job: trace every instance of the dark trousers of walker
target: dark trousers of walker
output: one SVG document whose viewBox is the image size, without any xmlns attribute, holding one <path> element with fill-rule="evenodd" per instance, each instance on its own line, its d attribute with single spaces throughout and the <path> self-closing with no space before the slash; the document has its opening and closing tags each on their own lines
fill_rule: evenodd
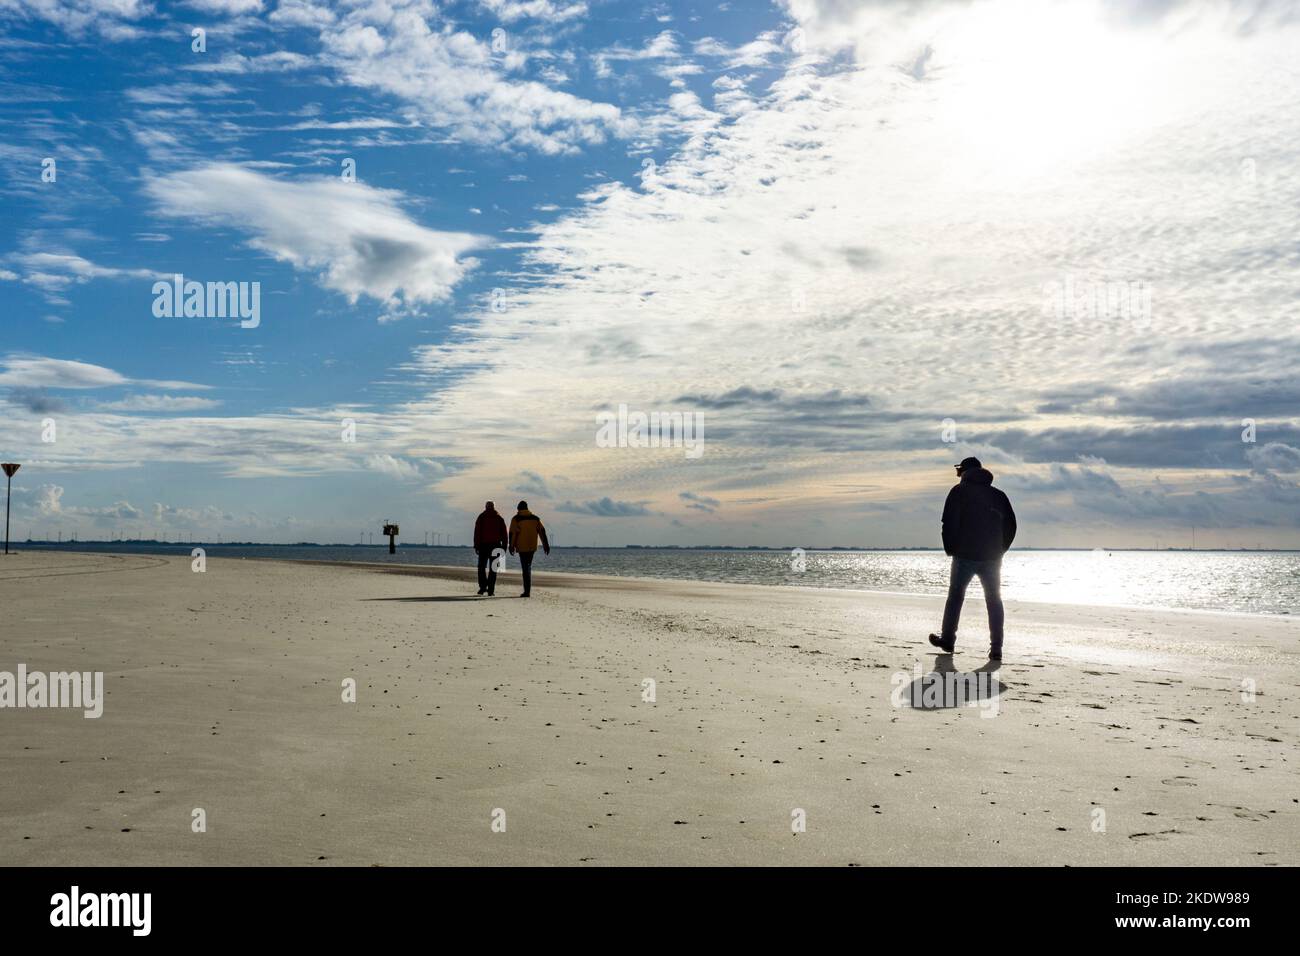
<svg viewBox="0 0 1300 956">
<path fill-rule="evenodd" d="M 523 584 L 523 591 L 524 595 L 529 595 L 531 591 L 531 568 L 536 551 L 519 551 L 518 556 L 521 568 Z"/>
<path fill-rule="evenodd" d="M 1004 609 L 1000 591 L 1000 579 L 1001 559 L 975 560 L 953 557 L 950 575 L 950 585 L 943 620 L 941 638 L 948 642 L 954 642 L 967 588 L 972 578 L 978 577 L 983 588 L 988 616 L 991 650 L 1001 651 L 1004 637 Z"/>
<path fill-rule="evenodd" d="M 490 594 L 494 594 L 498 572 L 490 565 L 494 548 L 484 548 L 478 550 L 478 584 L 480 593 L 486 591 Z"/>
</svg>

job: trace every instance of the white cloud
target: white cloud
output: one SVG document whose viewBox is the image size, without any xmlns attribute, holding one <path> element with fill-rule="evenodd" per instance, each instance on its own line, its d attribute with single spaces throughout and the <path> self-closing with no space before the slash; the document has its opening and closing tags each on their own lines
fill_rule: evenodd
<svg viewBox="0 0 1300 956">
<path fill-rule="evenodd" d="M 260 538 L 275 532 L 300 535 L 299 521 L 291 516 L 269 519 L 252 510 L 238 515 L 214 504 L 187 506 L 156 502 L 148 508 L 137 507 L 127 500 L 119 499 L 103 506 L 69 504 L 70 494 L 60 484 L 44 483 L 36 487 L 18 484 L 13 487 L 14 536 L 26 534 L 54 536 L 61 531 L 65 539 L 77 531 L 84 538 L 88 525 L 106 536 L 126 535 L 163 536 L 176 532 L 186 535 L 204 535 L 208 541 L 222 531 L 228 539 L 233 535 Z"/>
<path fill-rule="evenodd" d="M 65 488 L 58 484 L 44 483 L 33 489 L 28 486 L 16 486 L 13 490 L 13 500 L 15 515 L 19 520 L 37 518 L 54 522 L 57 529 L 67 522 L 85 519 L 97 525 L 107 526 L 117 521 L 138 521 L 143 517 L 143 513 L 124 500 L 115 501 L 112 505 L 97 507 L 65 505 Z"/>
<path fill-rule="evenodd" d="M 1270 442 L 1258 447 L 1252 447 L 1245 453 L 1253 469 L 1261 472 L 1272 471 L 1288 473 L 1300 471 L 1300 449 L 1278 442 Z"/>
<path fill-rule="evenodd" d="M 366 466 L 370 469 L 400 480 L 412 480 L 420 477 L 421 472 L 418 464 L 389 454 L 373 454 L 366 459 Z"/>
<path fill-rule="evenodd" d="M 102 403 L 97 408 L 106 411 L 135 412 L 178 412 L 208 410 L 220 406 L 221 401 L 193 396 L 177 396 L 165 395 L 129 395 L 118 401 Z"/>
<path fill-rule="evenodd" d="M 335 67 L 353 85 L 380 90 L 412 105 L 425 123 L 450 130 L 459 140 L 483 146 L 499 145 L 536 150 L 548 155 L 577 152 L 583 145 L 603 143 L 611 136 L 626 136 L 635 126 L 615 105 L 587 100 L 534 81 L 512 80 L 504 75 L 515 61 L 495 55 L 490 45 L 438 21 L 437 15 L 422 4 L 373 3 L 361 6 L 321 34 L 325 62 Z"/>
<path fill-rule="evenodd" d="M 185 105 L 197 98 L 217 98 L 229 96 L 237 92 L 234 86 L 223 82 L 179 82 L 150 87 L 137 87 L 126 91 L 127 98 L 138 104 L 149 106 L 166 105 Z"/>
<path fill-rule="evenodd" d="M 78 37 L 92 28 L 108 39 L 123 40 L 137 37 L 142 32 L 130 22 L 145 16 L 152 9 L 146 0 L 0 0 L 0 15 L 10 15 L 43 20 L 54 24 Z"/>
<path fill-rule="evenodd" d="M 224 478 L 305 477 L 376 471 L 407 480 L 426 474 L 434 478 L 450 470 L 442 460 L 410 456 L 409 436 L 419 423 L 417 417 L 400 409 L 373 414 L 364 409 L 348 406 L 269 411 L 247 416 L 174 414 L 181 409 L 163 408 L 148 414 L 128 413 L 99 406 L 62 412 L 58 417 L 58 441 L 50 444 L 41 443 L 41 414 L 9 402 L 0 416 L 0 443 L 13 458 L 45 473 L 137 468 L 160 464 L 185 464 Z M 57 388 L 97 388 L 123 378 L 82 372 L 81 384 L 74 384 L 66 377 L 56 381 L 37 379 Z M 340 440 L 340 421 L 350 417 L 358 422 L 359 441 L 353 445 Z M 186 387 L 184 383 L 150 383 L 159 386 Z M 0 374 L 0 386 L 11 384 Z M 129 382 L 139 388 L 147 383 Z"/>
<path fill-rule="evenodd" d="M 289 51 L 282 50 L 260 55 L 248 56 L 233 52 L 226 53 L 220 59 L 188 65 L 187 69 L 197 72 L 232 74 L 242 74 L 298 71 L 312 66 L 314 61 L 309 56 Z"/>
<path fill-rule="evenodd" d="M 321 284 L 355 301 L 364 295 L 384 303 L 390 313 L 443 300 L 476 263 L 464 254 L 489 242 L 486 238 L 465 233 L 437 231 L 418 225 L 402 210 L 403 194 L 333 177 L 277 179 L 237 165 L 215 164 L 163 176 L 149 182 L 145 188 L 164 215 L 225 225 L 248 234 L 250 245 L 300 269 L 319 272 Z"/>
<path fill-rule="evenodd" d="M 397 122 L 391 119 L 380 117 L 368 117 L 350 120 L 330 121 L 321 119 L 305 120 L 281 128 L 289 131 L 323 129 L 334 130 L 378 129 L 402 128 L 412 125 Z"/>
<path fill-rule="evenodd" d="M 205 389 L 209 386 L 184 382 L 131 379 L 109 368 L 84 362 L 17 353 L 10 353 L 0 360 L 0 386 L 19 388 L 93 389 L 130 385 L 156 388 Z"/>
<path fill-rule="evenodd" d="M 589 8 L 585 2 L 553 2 L 553 0 L 480 0 L 481 5 L 503 22 L 510 23 L 522 19 L 533 19 L 556 23 L 586 16 Z"/>
<path fill-rule="evenodd" d="M 22 281 L 38 287 L 47 292 L 58 292 L 75 284 L 82 284 L 95 279 L 124 279 L 128 278 L 149 279 L 156 277 L 158 273 L 144 269 L 129 269 L 101 266 L 75 254 L 59 253 L 32 253 L 13 256 L 12 260 L 23 269 Z M 1 278 L 9 277 L 18 278 L 13 272 L 6 272 Z"/>
<path fill-rule="evenodd" d="M 646 41 L 644 45 L 638 48 L 632 48 L 619 44 L 604 49 L 594 54 L 592 58 L 594 69 L 598 77 L 608 77 L 612 75 L 611 62 L 618 61 L 637 61 L 678 58 L 680 54 L 675 33 L 670 30 L 665 30 Z"/>
<path fill-rule="evenodd" d="M 155 502 L 152 508 L 153 521 L 174 527 L 185 527 L 200 524 L 211 526 L 236 521 L 235 516 L 213 505 L 209 505 L 202 508 L 190 508 Z M 293 523 L 291 517 L 288 522 Z"/>
<path fill-rule="evenodd" d="M 129 380 L 114 370 L 101 366 L 76 361 L 10 354 L 3 359 L 4 371 L 0 372 L 0 386 L 39 388 L 51 387 L 76 389 L 109 387 L 128 384 Z"/>
<path fill-rule="evenodd" d="M 233 16 L 262 12 L 263 7 L 262 0 L 185 0 L 186 4 L 205 12 Z"/>
<path fill-rule="evenodd" d="M 327 26 L 335 21 L 335 14 L 324 3 L 314 3 L 309 0 L 280 0 L 276 8 L 269 16 L 270 21 L 278 25 L 319 29 Z"/>
<path fill-rule="evenodd" d="M 62 531 L 65 536 L 80 529 L 84 535 L 84 524 L 118 533 L 153 535 L 168 529 L 203 530 L 210 533 L 219 528 L 229 529 L 237 520 L 235 515 L 211 505 L 200 508 L 187 508 L 155 503 L 149 513 L 152 522 L 150 527 L 122 527 L 126 523 L 147 521 L 147 513 L 125 500 L 118 500 L 107 506 L 83 506 L 66 504 L 67 496 L 63 486 L 46 483 L 34 489 L 14 487 L 14 512 L 17 521 L 38 520 L 42 523 L 35 528 L 29 527 L 26 533 L 49 534 L 52 539 L 57 531 Z M 255 521 L 250 514 L 240 523 L 246 527 L 272 527 L 271 523 Z"/>
<path fill-rule="evenodd" d="M 883 65 L 907 60 L 922 53 L 929 44 L 959 43 L 973 35 L 967 32 L 981 21 L 994 22 L 1003 42 L 1060 48 L 1059 37 L 1070 36 L 1070 45 L 1081 45 L 1081 38 L 1070 29 L 1080 16 L 1109 28 L 1143 30 L 1152 40 L 1207 29 L 1226 35 L 1247 35 L 1295 24 L 1297 7 L 1289 0 L 1276 3 L 1256 0 L 1158 0 L 1154 2 L 1131 2 L 1127 0 L 1060 0 L 1049 4 L 1026 0 L 796 0 L 777 0 L 787 11 L 796 26 L 787 40 L 797 51 L 818 57 L 851 48 L 860 64 Z M 1031 23 L 1046 16 L 1057 24 L 1053 36 L 1039 36 Z"/>
<path fill-rule="evenodd" d="M 52 515 L 60 513 L 62 509 L 61 501 L 64 491 L 63 487 L 50 484 L 44 484 L 38 489 L 35 506 L 38 512 L 43 515 Z"/>
<path fill-rule="evenodd" d="M 767 66 L 772 58 L 783 51 L 777 35 L 765 35 L 747 43 L 734 47 L 714 38 L 704 38 L 694 42 L 691 46 L 697 55 L 723 58 L 728 68 L 755 67 Z"/>
</svg>

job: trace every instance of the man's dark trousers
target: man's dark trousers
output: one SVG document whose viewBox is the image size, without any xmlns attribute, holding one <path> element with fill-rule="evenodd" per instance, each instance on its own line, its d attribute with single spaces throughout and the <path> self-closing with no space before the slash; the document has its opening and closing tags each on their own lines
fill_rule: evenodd
<svg viewBox="0 0 1300 956">
<path fill-rule="evenodd" d="M 521 568 L 523 584 L 523 593 L 526 595 L 530 594 L 531 588 L 531 568 L 536 551 L 520 551 L 518 554 Z"/>
<path fill-rule="evenodd" d="M 941 638 L 946 644 L 954 642 L 967 588 L 973 577 L 978 577 L 984 590 L 989 622 L 991 650 L 1001 652 L 1004 634 L 1004 610 L 1000 592 L 1001 559 L 975 560 L 953 556 L 950 575 L 950 585 L 943 620 Z"/>
<path fill-rule="evenodd" d="M 490 594 L 494 593 L 497 577 L 497 573 L 491 564 L 492 555 L 494 549 L 490 548 L 478 549 L 478 583 L 480 592 L 485 590 Z"/>
</svg>

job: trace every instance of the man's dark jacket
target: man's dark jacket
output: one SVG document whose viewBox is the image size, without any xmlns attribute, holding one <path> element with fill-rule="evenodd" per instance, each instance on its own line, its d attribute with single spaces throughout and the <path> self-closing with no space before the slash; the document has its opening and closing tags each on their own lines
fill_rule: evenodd
<svg viewBox="0 0 1300 956">
<path fill-rule="evenodd" d="M 942 518 L 942 537 L 945 554 L 973 560 L 999 559 L 1011 545 L 1016 535 L 1017 525 L 1015 515 L 1009 500 L 1001 490 L 992 487 L 993 475 L 983 467 L 964 471 L 959 483 L 952 488 L 947 497 Z"/>
<path fill-rule="evenodd" d="M 494 510 L 486 510 L 477 517 L 474 532 L 474 548 L 480 551 L 507 546 L 507 529 L 503 518 L 500 513 Z"/>
</svg>

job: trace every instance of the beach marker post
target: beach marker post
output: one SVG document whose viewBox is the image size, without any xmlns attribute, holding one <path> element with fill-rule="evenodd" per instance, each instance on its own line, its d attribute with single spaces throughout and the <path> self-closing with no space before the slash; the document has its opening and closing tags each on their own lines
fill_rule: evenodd
<svg viewBox="0 0 1300 956">
<path fill-rule="evenodd" d="M 399 528 L 397 524 L 393 524 L 386 521 L 383 527 L 383 534 L 389 536 L 389 554 L 395 554 L 395 538 L 399 532 Z"/>
<path fill-rule="evenodd" d="M 5 541 L 4 552 L 5 556 L 9 554 L 9 530 L 11 487 L 12 477 L 21 467 L 19 463 L 0 463 L 0 468 L 2 468 L 7 479 L 6 514 Z"/>
</svg>

